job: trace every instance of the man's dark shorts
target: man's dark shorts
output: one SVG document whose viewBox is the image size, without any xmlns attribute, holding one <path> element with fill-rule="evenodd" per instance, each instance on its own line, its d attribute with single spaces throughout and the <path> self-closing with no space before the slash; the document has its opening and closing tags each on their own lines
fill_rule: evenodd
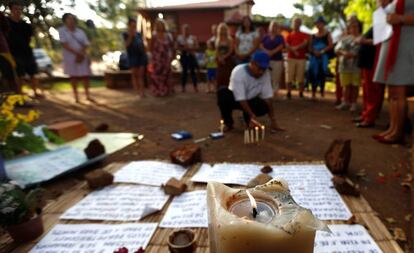
<svg viewBox="0 0 414 253">
<path fill-rule="evenodd" d="M 33 76 L 38 73 L 38 68 L 35 60 L 34 57 L 29 57 L 25 59 L 21 57 L 15 57 L 16 65 L 16 72 L 19 77 L 25 76 L 26 74 L 30 76 Z"/>
</svg>

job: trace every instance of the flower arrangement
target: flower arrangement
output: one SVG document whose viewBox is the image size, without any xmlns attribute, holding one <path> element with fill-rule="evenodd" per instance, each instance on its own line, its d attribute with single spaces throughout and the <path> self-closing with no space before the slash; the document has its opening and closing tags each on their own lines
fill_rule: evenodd
<svg viewBox="0 0 414 253">
<path fill-rule="evenodd" d="M 39 117 L 39 113 L 33 109 L 24 114 L 15 112 L 15 106 L 19 104 L 23 105 L 28 98 L 27 96 L 19 95 L 11 95 L 0 99 L 0 153 L 5 159 L 9 159 L 26 152 L 31 153 L 40 153 L 47 150 L 44 144 L 44 140 L 40 137 L 35 135 L 33 132 L 33 128 L 29 123 L 33 121 Z"/>
<path fill-rule="evenodd" d="M 17 186 L 9 183 L 5 183 L 0 185 L 0 226 L 7 228 L 13 225 L 21 224 L 28 221 L 33 218 L 36 214 L 40 214 L 43 207 L 45 203 L 43 198 L 44 190 L 40 188 L 32 190 L 26 194 L 24 191 Z"/>
</svg>

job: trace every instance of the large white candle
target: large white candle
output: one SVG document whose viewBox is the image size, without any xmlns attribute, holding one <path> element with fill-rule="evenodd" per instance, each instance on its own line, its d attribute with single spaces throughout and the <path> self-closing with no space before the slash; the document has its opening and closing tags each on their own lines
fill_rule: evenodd
<svg viewBox="0 0 414 253">
<path fill-rule="evenodd" d="M 326 225 L 314 217 L 310 210 L 301 207 L 295 203 L 290 194 L 289 188 L 284 180 L 274 179 L 263 185 L 257 186 L 249 191 L 256 201 L 257 204 L 256 215 L 253 211 L 252 205 L 247 195 L 245 190 L 239 190 L 230 188 L 220 183 L 212 182 L 208 184 L 207 191 L 210 249 L 210 253 L 312 253 L 314 246 L 314 239 L 316 230 L 327 230 Z"/>
</svg>

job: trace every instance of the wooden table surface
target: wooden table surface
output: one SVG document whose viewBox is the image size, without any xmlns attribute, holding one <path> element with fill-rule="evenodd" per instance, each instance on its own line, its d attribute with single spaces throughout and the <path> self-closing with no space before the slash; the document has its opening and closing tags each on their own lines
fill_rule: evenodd
<svg viewBox="0 0 414 253">
<path fill-rule="evenodd" d="M 354 216 L 353 221 L 358 224 L 364 225 L 384 253 L 405 253 L 393 238 L 387 228 L 377 216 L 376 212 L 372 209 L 367 201 L 362 197 L 341 196 L 348 206 Z M 83 198 L 91 191 L 87 186 L 86 182 L 82 181 L 64 192 L 61 196 L 49 202 L 43 211 L 43 219 L 45 231 L 43 236 L 56 224 L 75 224 L 90 223 L 113 224 L 119 224 L 123 222 L 112 222 L 104 221 L 100 222 L 94 221 L 82 221 L 58 220 L 63 212 L 74 205 Z M 167 239 L 169 235 L 174 229 L 168 228 L 157 228 L 157 229 L 148 246 L 146 252 L 168 253 Z M 23 244 L 17 244 L 6 234 L 0 237 L 0 252 L 27 253 L 42 237 L 31 242 Z M 208 242 L 208 235 L 207 228 L 194 228 L 198 239 L 196 253 L 209 253 Z M 190 168 L 182 179 L 189 186 L 187 191 L 202 190 L 206 189 L 206 184 L 194 183 L 190 181 L 191 177 L 195 174 L 200 165 L 195 165 Z M 161 211 L 144 218 L 138 222 L 155 222 L 159 223 L 168 208 L 172 198 L 171 196 L 167 203 Z M 122 167 L 125 163 L 113 163 L 103 169 L 113 173 Z M 351 222 L 333 221 L 328 221 L 327 224 L 351 224 Z"/>
</svg>

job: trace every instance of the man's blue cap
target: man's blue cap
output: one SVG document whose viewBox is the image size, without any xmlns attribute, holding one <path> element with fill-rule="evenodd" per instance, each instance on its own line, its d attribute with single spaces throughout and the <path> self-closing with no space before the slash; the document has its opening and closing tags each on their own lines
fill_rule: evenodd
<svg viewBox="0 0 414 253">
<path fill-rule="evenodd" d="M 324 17 L 322 16 L 321 16 L 317 17 L 317 19 L 315 21 L 315 23 L 322 23 L 326 24 L 327 23 Z"/>
<path fill-rule="evenodd" d="M 252 59 L 251 60 L 257 63 L 259 67 L 264 69 L 268 69 L 270 65 L 270 56 L 266 53 L 264 51 L 258 50 L 252 55 Z"/>
</svg>

